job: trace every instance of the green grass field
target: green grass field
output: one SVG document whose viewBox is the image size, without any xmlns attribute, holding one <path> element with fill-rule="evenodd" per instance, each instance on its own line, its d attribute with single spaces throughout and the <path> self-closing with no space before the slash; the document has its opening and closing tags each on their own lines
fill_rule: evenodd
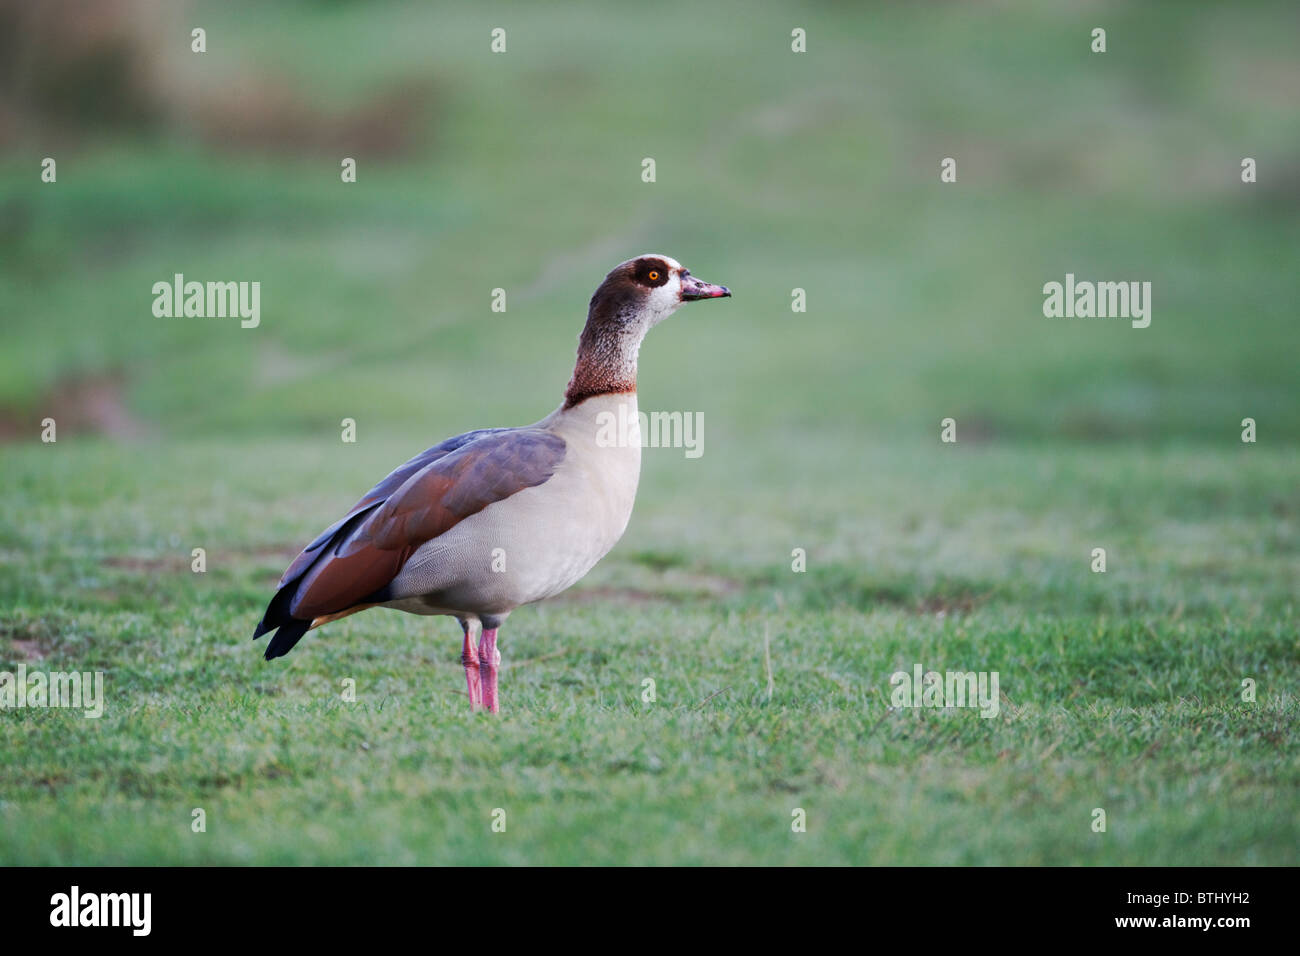
<svg viewBox="0 0 1300 956">
<path fill-rule="evenodd" d="M 1300 861 L 1299 640 L 1300 406 L 1296 379 L 1300 138 L 1295 12 L 1290 5 L 927 5 L 881 11 L 751 4 L 503 8 L 484 14 L 398 5 L 302 2 L 269 7 L 196 4 L 210 52 L 183 64 L 196 85 L 274 73 L 325 113 L 359 108 L 395 85 L 420 87 L 416 144 L 373 160 L 358 143 L 358 183 L 343 186 L 335 153 L 225 147 L 173 126 L 57 138 L 30 129 L 0 149 L 0 669 L 104 671 L 104 717 L 57 709 L 0 710 L 0 864 L 1295 864 Z M 310 633 L 289 657 L 268 664 L 248 638 L 289 558 L 388 470 L 437 440 L 475 426 L 532 422 L 559 404 L 589 292 L 612 264 L 649 250 L 671 254 L 736 297 L 685 309 L 651 333 L 641 356 L 641 408 L 702 412 L 705 454 L 647 448 L 636 512 L 621 544 L 568 595 L 516 613 L 502 631 L 501 718 L 468 713 L 455 622 L 372 610 Z M 1043 318 L 1041 288 L 1066 274 L 1153 282 L 1153 324 Z M 174 275 L 262 282 L 262 323 L 153 317 L 150 287 Z M 968 709 L 890 709 L 891 673 L 929 669 L 998 672 L 1003 700 L 995 719 Z M 76 427 L 83 382 L 115 410 L 107 427 Z M 65 411 L 56 444 L 39 442 L 40 419 Z M 1110 51 L 1088 53 L 1088 30 L 1106 25 Z M 58 156 L 58 183 L 39 183 L 39 158 Z M 509 53 L 488 53 L 491 27 L 509 29 Z M 1240 183 L 1241 157 L 1259 160 L 1259 183 Z M 944 156 L 958 158 L 958 183 L 938 182 Z M 792 27 L 808 30 L 808 54 L 790 53 Z M 957 419 L 958 443 L 939 442 L 944 417 Z M 358 443 L 339 441 L 342 418 L 357 420 Z M 808 312 L 791 313 L 792 288 L 807 289 Z M 1240 441 L 1244 417 L 1258 420 L 1258 443 Z M 508 312 L 488 310 L 495 287 L 508 290 Z M 640 182 L 644 156 L 657 159 L 657 183 Z M 1107 573 L 1089 570 L 1095 547 L 1107 549 Z"/>
</svg>

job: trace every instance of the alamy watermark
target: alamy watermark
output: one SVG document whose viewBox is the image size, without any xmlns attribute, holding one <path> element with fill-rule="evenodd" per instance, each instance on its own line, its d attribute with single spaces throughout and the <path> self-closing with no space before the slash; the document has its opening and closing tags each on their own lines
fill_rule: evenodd
<svg viewBox="0 0 1300 956">
<path fill-rule="evenodd" d="M 1043 315 L 1050 318 L 1129 318 L 1133 328 L 1147 328 L 1151 322 L 1151 282 L 1076 281 L 1074 274 L 1067 272 L 1064 283 L 1052 281 L 1045 284 L 1042 289 L 1044 297 Z"/>
<path fill-rule="evenodd" d="M 978 707 L 982 718 L 995 718 L 1000 712 L 1000 695 L 999 672 L 994 672 L 924 671 L 920 663 L 914 665 L 912 672 L 898 671 L 891 675 L 891 706 L 899 709 L 910 708 Z"/>
<path fill-rule="evenodd" d="M 684 448 L 685 458 L 700 458 L 703 453 L 703 412 L 650 412 L 638 411 L 635 418 L 630 415 L 626 404 L 620 404 L 617 412 L 603 411 L 596 415 L 597 432 L 595 441 L 599 447 L 628 447 L 634 444 L 654 448 Z"/>
<path fill-rule="evenodd" d="M 182 317 L 215 318 L 239 317 L 242 328 L 256 328 L 260 323 L 260 281 L 209 281 L 205 283 L 185 280 L 183 273 L 176 273 L 171 282 L 164 280 L 155 282 L 152 287 L 154 298 L 152 310 L 155 317 L 163 318 Z"/>
<path fill-rule="evenodd" d="M 45 708 L 71 708 L 84 710 L 84 718 L 100 718 L 103 713 L 103 672 L 57 672 L 28 671 L 26 664 L 19 664 L 16 672 L 0 671 L 0 709 Z"/>
<path fill-rule="evenodd" d="M 139 937 L 151 935 L 152 894 L 147 892 L 100 893 L 82 892 L 78 885 L 72 885 L 68 893 L 57 893 L 50 897 L 51 910 L 49 921 L 52 927 L 121 927 L 131 929 L 133 935 Z"/>
</svg>

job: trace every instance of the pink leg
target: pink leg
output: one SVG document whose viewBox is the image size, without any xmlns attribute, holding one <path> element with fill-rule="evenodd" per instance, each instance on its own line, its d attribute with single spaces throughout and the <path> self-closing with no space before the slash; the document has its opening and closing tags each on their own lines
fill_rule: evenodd
<svg viewBox="0 0 1300 956">
<path fill-rule="evenodd" d="M 501 656 L 496 647 L 497 628 L 490 629 L 484 628 L 480 642 L 478 655 L 482 686 L 482 704 L 490 713 L 497 714 L 499 710 L 497 691 L 497 679 Z"/>
<path fill-rule="evenodd" d="M 482 697 L 479 658 L 475 650 L 471 639 L 469 626 L 462 624 L 464 635 L 462 654 L 462 662 L 465 670 L 469 699 L 472 711 L 476 711 L 481 707 L 483 702 Z"/>
</svg>

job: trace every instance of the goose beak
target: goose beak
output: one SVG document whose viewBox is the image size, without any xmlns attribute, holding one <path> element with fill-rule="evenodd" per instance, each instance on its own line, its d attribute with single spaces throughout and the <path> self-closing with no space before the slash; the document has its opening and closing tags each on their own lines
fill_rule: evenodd
<svg viewBox="0 0 1300 956">
<path fill-rule="evenodd" d="M 731 293 L 727 287 L 704 282 L 693 276 L 688 271 L 684 270 L 681 274 L 681 301 L 691 301 L 703 299 L 722 297 L 730 297 Z"/>
</svg>

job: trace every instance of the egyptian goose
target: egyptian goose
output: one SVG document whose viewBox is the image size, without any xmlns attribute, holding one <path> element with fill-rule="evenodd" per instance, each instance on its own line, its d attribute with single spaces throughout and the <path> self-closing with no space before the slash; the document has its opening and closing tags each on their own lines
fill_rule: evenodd
<svg viewBox="0 0 1300 956">
<path fill-rule="evenodd" d="M 479 429 L 449 439 L 403 463 L 361 498 L 350 512 L 319 535 L 288 567 L 253 637 L 276 631 L 265 651 L 267 661 L 287 654 L 307 630 L 362 610 L 380 606 L 426 615 L 457 617 L 463 632 L 462 656 L 471 707 L 497 713 L 498 630 L 514 609 L 561 593 L 585 575 L 618 542 L 630 518 L 638 483 L 641 452 L 637 413 L 636 376 L 639 346 L 647 332 L 686 301 L 730 296 L 727 287 L 702 282 L 668 256 L 644 255 L 621 263 L 609 272 L 591 299 L 573 374 L 560 407 L 533 426 Z M 622 441 L 609 441 L 610 421 L 629 423 Z M 475 630 L 482 630 L 476 650 L 472 639 Z"/>
</svg>

